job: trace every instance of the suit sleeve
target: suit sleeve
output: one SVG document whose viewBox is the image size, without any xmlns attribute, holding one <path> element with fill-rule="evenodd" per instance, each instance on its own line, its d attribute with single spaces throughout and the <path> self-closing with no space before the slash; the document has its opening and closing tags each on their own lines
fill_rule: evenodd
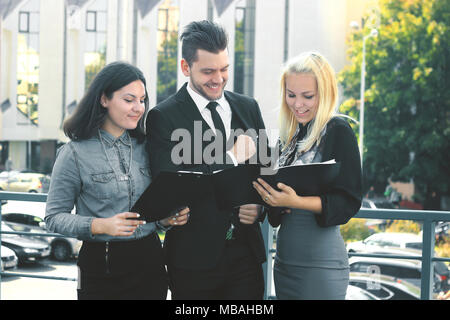
<svg viewBox="0 0 450 320">
<path fill-rule="evenodd" d="M 181 161 L 179 163 L 175 163 L 176 160 L 172 154 L 173 149 L 180 141 L 176 140 L 172 140 L 172 134 L 176 128 L 169 120 L 166 113 L 163 112 L 156 108 L 153 108 L 148 114 L 146 127 L 147 129 L 147 149 L 150 161 L 150 168 L 153 176 L 155 177 L 162 171 L 174 171 L 184 170 L 183 164 L 188 164 Z M 213 165 L 202 164 L 194 165 L 193 163 L 189 163 L 189 171 L 195 171 L 209 173 L 224 168 L 223 164 L 211 164 Z M 226 168 L 234 166 L 232 158 L 226 153 L 218 156 L 223 158 L 223 163 L 227 164 Z"/>
<path fill-rule="evenodd" d="M 338 176 L 328 192 L 320 196 L 322 204 L 322 213 L 314 215 L 319 226 L 324 227 L 345 224 L 359 211 L 362 199 L 362 177 L 360 155 L 355 135 L 348 124 L 343 125 L 339 124 L 330 129 L 325 138 L 325 144 L 323 154 L 323 160 L 334 159 L 341 164 L 340 172 Z"/>
</svg>

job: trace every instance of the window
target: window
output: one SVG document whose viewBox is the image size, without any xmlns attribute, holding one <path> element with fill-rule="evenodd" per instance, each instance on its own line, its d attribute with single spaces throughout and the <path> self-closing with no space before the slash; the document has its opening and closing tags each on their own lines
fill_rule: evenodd
<svg viewBox="0 0 450 320">
<path fill-rule="evenodd" d="M 423 247 L 423 246 L 421 242 L 414 242 L 412 243 L 406 243 L 405 246 L 406 248 L 419 249 L 421 250 Z"/>
<path fill-rule="evenodd" d="M 367 265 L 359 263 L 355 263 L 350 265 L 350 271 L 355 272 L 367 272 Z"/>
<path fill-rule="evenodd" d="M 29 224 L 35 226 L 40 226 L 40 223 L 43 222 L 44 222 L 42 218 L 35 216 L 29 216 L 30 221 Z"/>
<path fill-rule="evenodd" d="M 93 11 L 87 11 L 86 18 L 86 31 L 91 32 L 96 32 L 96 20 L 97 12 Z"/>
<path fill-rule="evenodd" d="M 253 96 L 254 70 L 254 53 L 255 31 L 255 0 L 240 0 L 236 5 L 235 28 L 235 56 L 234 79 L 234 91 L 240 93 Z"/>
<path fill-rule="evenodd" d="M 30 16 L 29 12 L 20 12 L 19 15 L 19 32 L 28 33 L 29 31 L 29 18 Z"/>
</svg>

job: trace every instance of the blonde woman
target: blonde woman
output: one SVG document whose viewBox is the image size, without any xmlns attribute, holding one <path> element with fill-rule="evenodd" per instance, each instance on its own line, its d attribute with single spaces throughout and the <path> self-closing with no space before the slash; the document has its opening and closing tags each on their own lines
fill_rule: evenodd
<svg viewBox="0 0 450 320">
<path fill-rule="evenodd" d="M 339 225 L 344 224 L 359 211 L 362 198 L 360 157 L 355 135 L 346 120 L 338 115 L 336 111 L 338 93 L 334 69 L 320 53 L 308 52 L 300 55 L 287 63 L 281 77 L 280 148 L 279 167 L 295 164 L 319 162 L 334 159 L 342 164 L 339 175 L 327 192 L 316 196 L 302 196 L 286 185 L 279 183 L 277 191 L 261 179 L 254 183 L 254 187 L 265 201 L 269 210 L 269 220 L 274 227 L 280 225 L 277 243 L 277 252 L 274 267 L 274 277 L 277 299 L 345 299 L 349 276 L 348 258 L 344 243 L 340 233 Z"/>
</svg>

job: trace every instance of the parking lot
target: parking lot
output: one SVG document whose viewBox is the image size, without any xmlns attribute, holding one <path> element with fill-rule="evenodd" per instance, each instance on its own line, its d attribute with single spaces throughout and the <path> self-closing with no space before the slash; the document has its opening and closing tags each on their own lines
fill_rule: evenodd
<svg viewBox="0 0 450 320">
<path fill-rule="evenodd" d="M 77 299 L 77 295 L 76 291 L 77 285 L 76 281 L 53 280 L 11 276 L 2 276 L 1 281 L 1 300 L 73 300 Z M 35 263 L 22 265 L 12 270 L 6 270 L 7 272 L 24 273 L 42 276 L 53 276 L 71 278 L 77 278 L 77 268 L 75 259 L 65 262 L 60 262 L 50 259 L 46 259 Z"/>
</svg>

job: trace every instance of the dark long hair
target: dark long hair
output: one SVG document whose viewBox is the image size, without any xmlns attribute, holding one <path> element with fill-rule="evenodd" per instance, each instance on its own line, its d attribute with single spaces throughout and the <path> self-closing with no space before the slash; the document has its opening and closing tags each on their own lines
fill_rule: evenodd
<svg viewBox="0 0 450 320">
<path fill-rule="evenodd" d="M 182 40 L 182 56 L 187 62 L 190 67 L 197 59 L 197 49 L 201 49 L 213 53 L 217 53 L 226 49 L 228 44 L 228 37 L 226 31 L 219 25 L 213 22 L 206 20 L 201 21 L 195 21 L 188 24 L 179 39 Z"/>
<path fill-rule="evenodd" d="M 98 129 L 102 126 L 107 115 L 107 109 L 102 106 L 101 102 L 101 98 L 103 94 L 109 99 L 113 97 L 114 92 L 136 80 L 141 80 L 144 85 L 146 95 L 144 101 L 145 111 L 136 128 L 129 131 L 130 135 L 136 138 L 140 144 L 145 140 L 145 119 L 149 106 L 149 99 L 146 87 L 146 83 L 144 75 L 137 67 L 125 62 L 117 61 L 106 65 L 96 76 L 89 87 L 88 90 L 70 117 L 63 123 L 63 129 L 66 136 L 75 141 L 88 139 L 97 134 Z"/>
</svg>

